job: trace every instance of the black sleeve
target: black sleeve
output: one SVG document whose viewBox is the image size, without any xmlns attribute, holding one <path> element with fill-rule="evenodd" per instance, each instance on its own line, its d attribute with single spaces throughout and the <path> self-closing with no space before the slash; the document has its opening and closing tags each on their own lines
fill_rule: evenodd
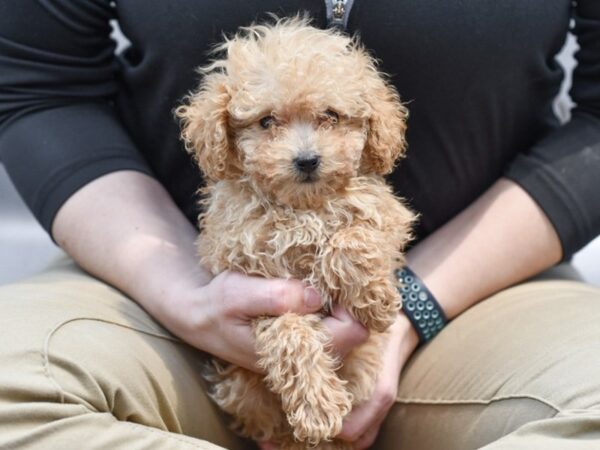
<svg viewBox="0 0 600 450">
<path fill-rule="evenodd" d="M 579 0 L 574 7 L 575 34 L 580 48 L 576 54 L 577 64 L 574 74 L 571 96 L 576 105 L 570 121 L 540 142 L 527 153 L 519 156 L 505 174 L 524 188 L 542 208 L 554 226 L 561 241 L 565 260 L 600 233 L 600 0 Z"/>
<path fill-rule="evenodd" d="M 115 12 L 110 0 L 19 0 L 0 2 L 0 158 L 17 189 L 43 227 L 49 232 L 55 215 L 62 204 L 78 189 L 95 178 L 112 171 L 127 169 L 150 173 L 146 164 L 117 118 L 110 101 L 117 89 L 114 43 L 110 38 L 110 21 Z"/>
</svg>

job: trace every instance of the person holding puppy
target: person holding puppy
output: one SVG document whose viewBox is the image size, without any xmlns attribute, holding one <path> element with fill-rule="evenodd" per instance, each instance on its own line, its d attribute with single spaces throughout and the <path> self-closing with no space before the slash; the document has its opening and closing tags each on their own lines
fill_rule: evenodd
<svg viewBox="0 0 600 450">
<path fill-rule="evenodd" d="M 410 109 L 407 157 L 389 179 L 421 216 L 407 263 L 450 322 L 433 340 L 404 313 L 392 327 L 394 338 L 384 353 L 385 364 L 372 399 L 349 414 L 339 437 L 361 448 L 452 448 L 582 448 L 600 427 L 596 406 L 600 363 L 595 347 L 599 335 L 600 291 L 547 269 L 565 260 L 599 233 L 600 100 L 600 7 L 596 1 L 539 0 L 525 5 L 460 5 L 450 1 L 416 5 L 393 2 L 345 2 L 334 12 L 329 2 L 250 2 L 214 5 L 187 1 L 169 2 L 102 1 L 23 0 L 0 5 L 0 156 L 16 186 L 40 222 L 83 271 L 67 261 L 38 276 L 0 289 L 0 319 L 5 338 L 0 343 L 0 446 L 27 448 L 246 448 L 247 444 L 233 436 L 206 396 L 199 373 L 204 351 L 248 369 L 257 369 L 249 322 L 257 316 L 315 312 L 322 304 L 314 290 L 295 280 L 266 280 L 228 272 L 213 278 L 196 264 L 196 188 L 202 181 L 178 140 L 179 130 L 171 111 L 196 83 L 194 68 L 206 62 L 209 47 L 220 40 L 221 30 L 230 33 L 272 11 L 283 17 L 307 10 L 321 28 L 340 15 L 349 33 L 360 32 L 362 43 L 376 55 Z M 571 94 L 577 105 L 568 124 L 560 125 L 550 109 L 562 76 L 553 58 L 562 45 L 571 19 L 581 48 Z M 366 339 L 366 331 L 339 308 L 323 321 L 330 331 L 336 350 L 343 355 Z M 133 45 L 116 58 L 108 21 L 116 18 Z M 543 272 L 551 280 L 523 282 Z"/>
</svg>

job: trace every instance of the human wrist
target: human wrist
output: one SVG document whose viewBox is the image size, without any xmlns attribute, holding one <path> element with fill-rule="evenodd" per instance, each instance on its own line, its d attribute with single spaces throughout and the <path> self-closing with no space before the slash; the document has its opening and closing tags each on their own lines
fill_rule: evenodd
<svg viewBox="0 0 600 450">
<path fill-rule="evenodd" d="M 178 242 L 173 240 L 167 243 L 156 239 L 149 239 L 144 243 L 138 243 L 137 250 L 129 261 L 129 272 L 123 277 L 127 283 L 123 290 L 145 309 L 153 318 L 175 335 L 186 341 L 193 335 L 205 328 L 205 312 L 200 311 L 207 302 L 203 300 L 208 297 L 204 289 L 212 277 L 209 273 L 200 267 L 197 260 L 193 238 L 187 238 Z"/>
<path fill-rule="evenodd" d="M 182 282 L 169 285 L 164 292 L 164 296 L 159 300 L 152 301 L 154 311 L 149 311 L 152 316 L 173 334 L 188 343 L 201 350 L 211 352 L 210 348 L 204 348 L 204 344 L 211 343 L 210 326 L 214 319 L 211 304 L 208 300 L 210 296 L 207 285 L 195 284 L 189 281 L 183 280 Z"/>
<path fill-rule="evenodd" d="M 403 363 L 407 361 L 419 345 L 419 338 L 414 328 L 406 316 L 400 313 L 391 328 L 393 337 L 399 340 L 399 352 L 400 358 Z"/>
<path fill-rule="evenodd" d="M 448 321 L 444 311 L 434 295 L 427 287 L 419 276 L 409 266 L 405 266 L 401 269 L 398 269 L 395 273 L 399 283 L 399 287 L 402 303 L 402 311 L 411 323 L 419 338 L 420 344 L 425 344 L 434 338 L 444 327 Z"/>
</svg>

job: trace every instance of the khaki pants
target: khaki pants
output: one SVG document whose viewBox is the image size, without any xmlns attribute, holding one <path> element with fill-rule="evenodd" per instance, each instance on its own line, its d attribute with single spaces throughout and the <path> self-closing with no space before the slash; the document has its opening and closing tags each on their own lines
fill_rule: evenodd
<svg viewBox="0 0 600 450">
<path fill-rule="evenodd" d="M 208 400 L 199 372 L 203 354 L 180 342 L 150 318 L 140 307 L 115 290 L 82 273 L 72 263 L 65 261 L 38 276 L 0 289 L 0 449 L 128 449 L 253 449 L 253 444 L 233 436 L 226 428 L 226 420 Z M 475 306 L 453 321 L 433 342 L 416 353 L 403 372 L 397 403 L 393 408 L 374 447 L 378 449 L 441 450 L 484 448 L 489 449 L 600 449 L 600 290 L 575 281 L 532 281 L 507 290 Z"/>
</svg>

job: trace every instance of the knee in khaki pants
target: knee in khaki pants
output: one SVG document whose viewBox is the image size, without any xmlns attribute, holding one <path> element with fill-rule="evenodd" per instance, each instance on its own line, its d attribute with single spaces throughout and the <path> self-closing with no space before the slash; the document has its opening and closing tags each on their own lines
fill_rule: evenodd
<svg viewBox="0 0 600 450">
<path fill-rule="evenodd" d="M 115 290 L 82 273 L 70 264 L 64 263 L 41 275 L 14 285 L 0 287 L 0 411 L 0 448 L 78 449 L 193 448 L 221 448 L 207 441 L 232 449 L 252 448 L 228 432 L 224 419 L 207 398 L 199 373 L 202 354 L 176 339 L 158 325 L 137 305 Z"/>
<path fill-rule="evenodd" d="M 478 448 L 511 450 L 600 449 L 600 289 L 576 282 L 552 280 L 526 283 L 504 291 L 477 305 L 458 317 L 432 342 L 413 357 L 401 377 L 397 402 L 387 419 L 375 449 L 439 450 L 465 450 Z"/>
</svg>

